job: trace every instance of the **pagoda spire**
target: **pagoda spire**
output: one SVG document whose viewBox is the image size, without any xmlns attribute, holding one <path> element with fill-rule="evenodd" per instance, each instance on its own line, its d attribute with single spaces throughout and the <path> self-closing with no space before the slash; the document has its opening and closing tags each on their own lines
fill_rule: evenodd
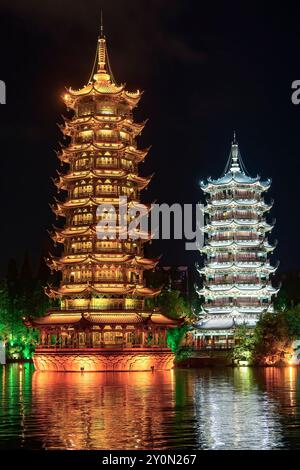
<svg viewBox="0 0 300 470">
<path fill-rule="evenodd" d="M 103 38 L 104 38 L 103 29 L 103 12 L 101 8 L 100 26 L 100 37 Z"/>
<path fill-rule="evenodd" d="M 230 158 L 230 162 L 229 171 L 233 172 L 233 173 L 237 172 L 241 172 L 240 158 L 240 154 L 239 150 L 238 143 L 236 140 L 236 132 L 234 131 L 233 139 L 231 147 Z"/>
<path fill-rule="evenodd" d="M 111 82 L 112 80 L 111 73 L 110 69 L 108 72 L 107 66 L 109 70 L 109 63 L 107 55 L 106 39 L 103 30 L 103 15 L 101 10 L 100 30 L 100 34 L 98 38 L 97 57 L 97 72 L 94 76 L 94 80 L 97 82 Z"/>
<path fill-rule="evenodd" d="M 238 143 L 236 137 L 236 131 L 234 131 L 233 136 L 233 140 L 231 144 L 231 148 L 229 156 L 223 175 L 225 175 L 228 173 L 240 173 L 247 174 L 247 172 L 243 162 L 242 159 L 240 152 Z"/>
</svg>

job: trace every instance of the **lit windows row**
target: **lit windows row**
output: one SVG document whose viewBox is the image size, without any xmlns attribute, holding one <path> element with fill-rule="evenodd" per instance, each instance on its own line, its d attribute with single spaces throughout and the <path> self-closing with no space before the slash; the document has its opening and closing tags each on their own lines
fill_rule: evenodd
<svg viewBox="0 0 300 470">
<path fill-rule="evenodd" d="M 106 156 L 108 157 L 97 157 L 95 163 L 96 167 L 100 167 L 100 168 L 113 166 L 118 167 L 118 159 L 114 157 L 110 157 Z M 92 167 L 94 161 L 92 157 L 89 158 L 87 157 L 83 158 L 77 159 L 74 165 L 75 170 L 88 168 Z M 120 161 L 121 167 L 126 168 L 130 168 L 134 167 L 133 162 L 129 160 L 125 159 L 122 158 Z"/>
<path fill-rule="evenodd" d="M 77 116 L 85 116 L 90 115 L 95 113 L 100 115 L 107 116 L 121 115 L 120 116 L 130 115 L 130 111 L 128 107 L 125 103 L 123 104 L 120 103 L 116 105 L 112 102 L 105 102 L 101 98 L 98 103 L 97 99 L 96 101 L 81 102 L 78 107 L 77 112 Z"/>
</svg>

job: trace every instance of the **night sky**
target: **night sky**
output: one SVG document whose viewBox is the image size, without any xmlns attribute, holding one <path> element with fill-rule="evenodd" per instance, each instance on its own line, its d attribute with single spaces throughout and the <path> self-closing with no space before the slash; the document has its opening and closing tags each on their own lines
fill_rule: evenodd
<svg viewBox="0 0 300 470">
<path fill-rule="evenodd" d="M 198 181 L 209 176 L 217 177 L 222 173 L 228 157 L 233 131 L 236 130 L 243 159 L 250 174 L 271 177 L 273 182 L 267 198 L 275 200 L 269 221 L 276 217 L 276 226 L 270 239 L 279 241 L 272 261 L 279 259 L 283 270 L 300 268 L 299 236 L 299 209 L 300 107 L 291 103 L 291 83 L 300 78 L 300 8 L 286 1 L 282 7 L 277 2 L 206 2 L 181 0 L 79 1 L 63 0 L 59 2 L 34 0 L 18 1 L 0 0 L 0 42 L 1 46 L 0 79 L 7 83 L 7 104 L 0 106 L 1 174 L 1 271 L 5 272 L 8 259 L 15 256 L 19 263 L 27 250 L 35 263 L 49 242 L 47 231 L 55 221 L 50 208 L 56 190 L 51 180 L 60 164 L 54 153 L 63 139 L 56 123 L 60 122 L 64 107 L 61 98 L 65 86 L 79 87 L 87 83 L 93 64 L 102 7 L 111 66 L 118 84 L 126 82 L 128 90 L 143 89 L 144 93 L 135 115 L 137 121 L 150 119 L 139 140 L 139 148 L 152 145 L 150 153 L 140 168 L 141 175 L 155 174 L 148 190 L 144 192 L 144 201 L 195 203 L 202 199 Z M 155 242 L 148 250 L 154 254 L 163 253 L 162 264 L 190 265 L 199 260 L 198 252 L 185 252 L 183 242 Z"/>
</svg>

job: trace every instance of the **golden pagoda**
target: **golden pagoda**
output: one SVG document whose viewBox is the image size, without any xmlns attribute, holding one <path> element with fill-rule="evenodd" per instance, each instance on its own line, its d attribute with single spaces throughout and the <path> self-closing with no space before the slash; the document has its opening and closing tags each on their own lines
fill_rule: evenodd
<svg viewBox="0 0 300 470">
<path fill-rule="evenodd" d="M 66 170 L 61 173 L 55 181 L 56 186 L 66 194 L 63 201 L 56 201 L 52 208 L 57 217 L 65 217 L 64 229 L 54 228 L 52 236 L 55 242 L 63 245 L 62 257 L 51 256 L 47 261 L 51 270 L 61 270 L 62 278 L 59 289 L 48 286 L 45 291 L 50 297 L 59 298 L 61 309 L 48 311 L 44 318 L 26 318 L 25 325 L 40 330 L 40 340 L 33 359 L 37 370 L 79 371 L 168 369 L 172 367 L 173 355 L 167 345 L 166 337 L 167 329 L 176 326 L 177 322 L 165 316 L 156 309 L 148 309 L 145 304 L 145 299 L 157 296 L 161 290 L 146 288 L 143 277 L 144 270 L 154 268 L 159 259 L 148 259 L 143 256 L 143 245 L 149 237 L 133 239 L 123 233 L 120 224 L 113 238 L 108 231 L 106 236 L 99 237 L 97 230 L 102 215 L 97 212 L 98 207 L 104 204 L 114 207 L 116 216 L 119 222 L 120 201 L 126 201 L 127 209 L 139 205 L 140 191 L 146 187 L 151 179 L 138 176 L 138 165 L 146 157 L 147 150 L 137 150 L 136 139 L 146 123 L 134 123 L 132 114 L 141 97 L 141 91 L 128 92 L 123 85 L 117 86 L 110 69 L 105 38 L 101 29 L 97 49 L 97 58 L 90 82 L 79 90 L 68 89 L 63 99 L 68 109 L 73 111 L 73 117 L 66 120 L 61 129 L 65 137 L 69 137 L 69 144 L 59 152 L 58 156 Z"/>
</svg>

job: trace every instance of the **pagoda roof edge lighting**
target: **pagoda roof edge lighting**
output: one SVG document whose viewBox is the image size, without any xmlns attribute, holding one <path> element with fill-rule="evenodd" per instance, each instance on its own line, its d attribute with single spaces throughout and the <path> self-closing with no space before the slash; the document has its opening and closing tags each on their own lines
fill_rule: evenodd
<svg viewBox="0 0 300 470">
<path fill-rule="evenodd" d="M 269 187 L 271 183 L 271 180 L 262 181 L 259 176 L 255 177 L 255 178 L 248 176 L 243 172 L 239 171 L 240 172 L 234 172 L 230 171 L 223 176 L 217 179 L 213 179 L 209 177 L 206 182 L 201 181 L 200 185 L 202 189 L 206 189 L 210 186 L 218 186 L 227 185 L 231 183 L 237 183 L 249 185 L 260 183 L 258 184 L 264 187 Z"/>
</svg>

